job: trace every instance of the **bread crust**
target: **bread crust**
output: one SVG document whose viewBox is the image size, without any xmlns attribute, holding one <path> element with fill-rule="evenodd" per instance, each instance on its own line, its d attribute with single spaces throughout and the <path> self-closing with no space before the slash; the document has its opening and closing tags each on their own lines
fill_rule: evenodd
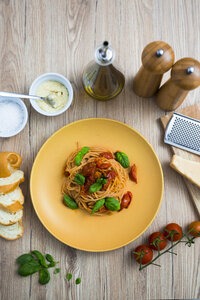
<svg viewBox="0 0 200 300">
<path fill-rule="evenodd" d="M 4 209 L 5 211 L 12 212 L 16 212 L 22 209 L 23 209 L 23 205 L 22 205 L 24 202 L 24 197 L 21 189 L 19 187 L 20 191 L 21 195 L 20 194 L 21 201 L 20 201 L 13 199 L 13 201 L 16 201 L 14 203 L 9 205 L 5 205 L 2 203 L 0 203 L 0 208 Z"/>
<path fill-rule="evenodd" d="M 23 225 L 22 220 L 19 221 L 21 228 L 21 233 L 15 237 L 16 238 L 11 239 L 0 234 L 0 238 L 1 237 L 7 240 L 11 240 L 11 241 L 21 238 L 24 232 L 24 228 Z"/>
<path fill-rule="evenodd" d="M 13 222 L 11 220 L 8 224 L 2 223 L 0 220 L 0 225 L 2 225 L 7 226 L 12 225 L 18 222 L 22 221 L 23 214 L 23 210 L 22 209 L 22 214 L 21 218 L 17 221 Z"/>
<path fill-rule="evenodd" d="M 20 155 L 18 153 L 12 152 L 0 152 L 0 177 L 2 178 L 9 177 L 11 174 L 11 170 L 10 172 L 9 166 L 15 169 L 18 169 L 20 167 L 22 159 Z"/>
<path fill-rule="evenodd" d="M 0 186 L 0 194 L 5 193 L 5 194 L 10 192 L 14 190 L 18 187 L 20 183 L 24 182 L 24 175 L 23 178 L 22 178 L 16 182 L 11 184 L 7 185 Z"/>
</svg>

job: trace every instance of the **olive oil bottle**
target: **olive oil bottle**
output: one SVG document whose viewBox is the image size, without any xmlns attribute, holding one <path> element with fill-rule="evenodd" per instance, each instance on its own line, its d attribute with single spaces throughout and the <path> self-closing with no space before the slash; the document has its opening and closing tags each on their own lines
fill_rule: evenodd
<svg viewBox="0 0 200 300">
<path fill-rule="evenodd" d="M 108 41 L 104 41 L 103 44 L 98 47 L 95 52 L 95 61 L 90 62 L 86 67 L 83 73 L 83 77 L 82 79 L 84 88 L 87 93 L 92 97 L 99 100 L 108 100 L 113 98 L 117 96 L 122 90 L 125 82 L 125 78 L 123 74 L 115 67 L 114 67 L 113 63 L 115 56 L 115 52 L 110 46 Z"/>
</svg>

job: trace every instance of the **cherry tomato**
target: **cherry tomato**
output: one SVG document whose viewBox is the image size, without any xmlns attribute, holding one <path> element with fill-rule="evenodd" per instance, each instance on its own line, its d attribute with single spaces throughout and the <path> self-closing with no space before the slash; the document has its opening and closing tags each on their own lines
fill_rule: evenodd
<svg viewBox="0 0 200 300">
<path fill-rule="evenodd" d="M 151 234 L 149 238 L 149 242 L 150 248 L 154 249 L 155 250 L 162 250 L 166 247 L 167 243 L 167 242 L 166 238 L 162 232 L 155 232 Z"/>
<path fill-rule="evenodd" d="M 180 240 L 183 234 L 182 232 L 182 228 L 177 224 L 175 223 L 171 223 L 167 225 L 164 230 L 164 234 L 168 240 L 176 241 Z M 172 238 L 169 234 L 169 231 L 173 233 L 174 230 L 174 232 L 173 236 Z"/>
<path fill-rule="evenodd" d="M 100 156 L 108 159 L 113 159 L 114 158 L 112 153 L 110 152 L 104 152 L 100 154 Z"/>
<path fill-rule="evenodd" d="M 142 264 L 146 264 L 150 262 L 151 262 L 151 261 L 153 257 L 153 252 L 151 248 L 146 245 L 141 245 L 137 247 L 134 252 L 134 257 L 137 262 Z"/>
<path fill-rule="evenodd" d="M 102 169 L 107 169 L 112 166 L 111 165 L 109 162 L 104 162 L 100 160 L 97 160 L 96 163 L 97 168 Z"/>
<path fill-rule="evenodd" d="M 129 175 L 132 180 L 137 183 L 137 168 L 135 164 L 134 163 L 130 171 Z"/>
<path fill-rule="evenodd" d="M 128 208 L 129 204 L 130 205 L 132 198 L 132 193 L 129 191 L 123 195 L 120 207 L 120 211 L 121 210 L 124 208 Z"/>
<path fill-rule="evenodd" d="M 200 221 L 196 221 L 192 222 L 189 226 L 189 230 L 193 228 L 194 230 L 191 231 L 190 234 L 191 235 L 195 237 L 200 237 Z"/>
<path fill-rule="evenodd" d="M 96 164 L 94 162 L 90 162 L 92 163 L 89 163 L 83 166 L 82 173 L 83 175 L 87 177 L 88 176 L 94 176 L 94 175 L 96 171 Z"/>
<path fill-rule="evenodd" d="M 106 173 L 107 183 L 103 185 L 103 190 L 105 191 L 108 187 L 110 183 L 117 175 L 114 170 L 111 170 Z"/>
</svg>

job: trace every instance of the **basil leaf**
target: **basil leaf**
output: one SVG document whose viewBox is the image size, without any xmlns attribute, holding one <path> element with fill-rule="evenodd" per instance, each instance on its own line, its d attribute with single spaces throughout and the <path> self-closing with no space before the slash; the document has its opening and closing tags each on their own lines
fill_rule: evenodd
<svg viewBox="0 0 200 300">
<path fill-rule="evenodd" d="M 93 213 L 95 212 L 101 208 L 104 204 L 105 203 L 105 199 L 102 199 L 98 200 L 95 204 L 91 213 L 91 214 L 95 214 Z"/>
<path fill-rule="evenodd" d="M 53 273 L 56 274 L 60 273 L 60 268 L 56 268 Z"/>
<path fill-rule="evenodd" d="M 17 258 L 17 263 L 20 264 L 24 264 L 33 260 L 33 256 L 30 254 L 23 254 Z"/>
<path fill-rule="evenodd" d="M 78 153 L 75 157 L 75 165 L 78 166 L 79 166 L 82 160 L 84 155 L 87 154 L 87 153 L 89 149 L 89 147 L 83 147 Z"/>
<path fill-rule="evenodd" d="M 40 269 L 39 276 L 39 283 L 43 285 L 46 284 L 50 281 L 50 275 L 48 270 L 46 269 L 42 269 L 41 271 Z"/>
<path fill-rule="evenodd" d="M 88 150 L 89 152 L 89 147 L 83 147 L 80 151 L 82 154 L 83 155 L 87 154 Z"/>
<path fill-rule="evenodd" d="M 54 261 L 53 257 L 49 254 L 45 254 L 47 255 L 45 256 L 48 262 L 53 262 Z"/>
<path fill-rule="evenodd" d="M 75 282 L 76 284 L 80 284 L 81 282 L 81 278 L 77 278 Z"/>
<path fill-rule="evenodd" d="M 123 168 L 128 168 L 130 164 L 129 161 L 128 156 L 123 152 L 116 152 L 115 155 L 117 161 L 121 164 Z"/>
<path fill-rule="evenodd" d="M 46 268 L 48 268 L 48 265 L 47 265 L 44 257 L 39 251 L 35 250 L 30 252 L 32 253 L 31 254 L 35 255 L 36 257 L 39 261 L 41 265 L 42 266 Z"/>
<path fill-rule="evenodd" d="M 114 211 L 120 210 L 120 203 L 119 201 L 112 197 L 109 197 L 105 199 L 105 205 L 109 210 Z"/>
<path fill-rule="evenodd" d="M 70 281 L 72 277 L 72 274 L 71 273 L 67 273 L 66 276 L 67 280 Z"/>
<path fill-rule="evenodd" d="M 90 194 L 91 193 L 94 193 L 98 191 L 102 188 L 102 184 L 97 182 L 93 184 L 92 184 L 89 189 Z"/>
<path fill-rule="evenodd" d="M 77 173 L 79 174 L 76 174 L 74 180 L 77 184 L 82 185 L 84 185 L 85 181 L 85 177 L 81 174 Z"/>
<path fill-rule="evenodd" d="M 102 184 L 106 184 L 107 182 L 106 178 L 105 180 L 104 178 L 102 181 Z"/>
<path fill-rule="evenodd" d="M 64 201 L 65 205 L 72 209 L 77 209 L 78 207 L 77 203 L 70 197 L 68 195 L 64 195 Z"/>
<path fill-rule="evenodd" d="M 26 263 L 22 265 L 21 264 L 18 270 L 18 274 L 22 276 L 26 276 L 31 275 L 37 272 L 42 269 L 42 267 L 38 260 L 33 260 L 31 261 Z"/>
</svg>

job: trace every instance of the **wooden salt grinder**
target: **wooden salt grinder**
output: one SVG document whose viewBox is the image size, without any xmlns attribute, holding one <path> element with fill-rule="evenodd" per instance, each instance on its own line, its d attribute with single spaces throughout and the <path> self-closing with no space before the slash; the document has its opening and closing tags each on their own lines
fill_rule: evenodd
<svg viewBox="0 0 200 300">
<path fill-rule="evenodd" d="M 162 78 L 163 74 L 169 70 L 172 66 L 174 62 L 175 55 L 173 50 L 170 45 L 162 41 L 156 41 L 147 45 L 144 49 L 142 53 L 142 65 L 135 77 L 133 81 L 133 90 L 138 96 L 146 98 L 151 97 L 156 93 L 160 85 Z"/>
<path fill-rule="evenodd" d="M 184 100 L 190 90 L 197 88 L 200 84 L 200 63 L 196 60 L 192 58 L 183 58 L 176 62 L 172 68 L 171 73 L 171 77 L 160 89 L 157 96 L 156 102 L 159 107 L 164 110 L 169 111 L 174 110 L 180 106 Z"/>
</svg>

